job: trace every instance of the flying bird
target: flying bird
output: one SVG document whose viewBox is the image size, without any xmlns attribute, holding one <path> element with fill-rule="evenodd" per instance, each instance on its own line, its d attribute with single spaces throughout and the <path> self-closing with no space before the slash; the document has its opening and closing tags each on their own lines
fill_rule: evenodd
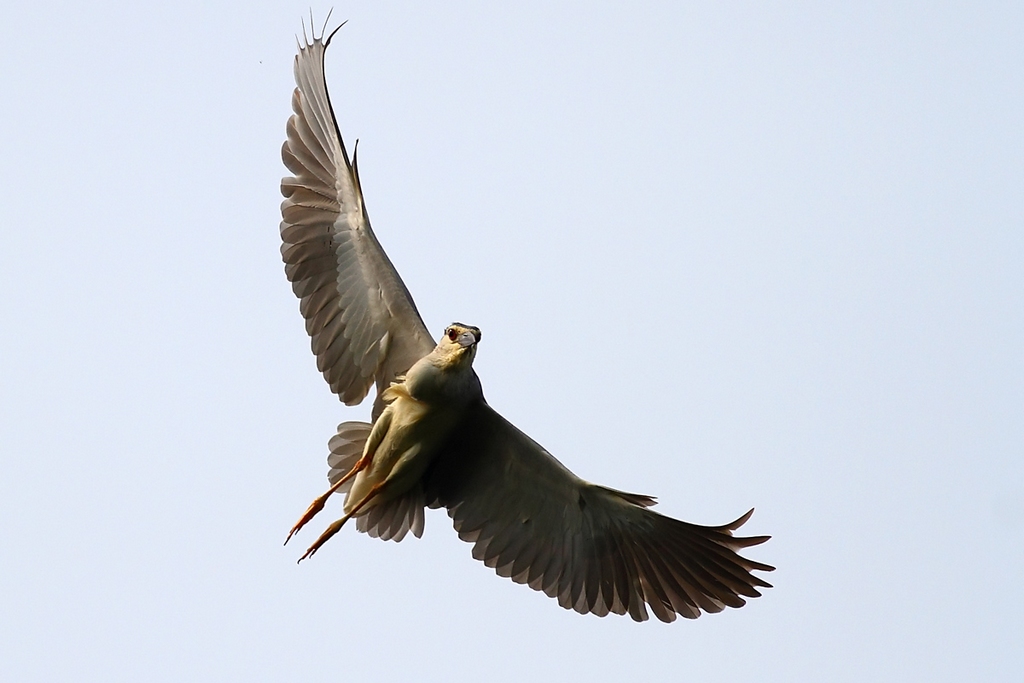
<svg viewBox="0 0 1024 683">
<path fill-rule="evenodd" d="M 282 255 L 320 369 L 334 393 L 347 405 L 357 405 L 376 387 L 371 423 L 343 422 L 329 443 L 329 490 L 313 502 L 288 534 L 289 539 L 322 510 L 330 495 L 345 494 L 344 514 L 313 543 L 300 560 L 310 556 L 353 517 L 358 530 L 385 540 L 401 541 L 410 531 L 419 538 L 424 530 L 424 507 L 445 507 L 460 538 L 473 544 L 472 555 L 503 576 L 547 594 L 567 609 L 604 616 L 610 612 L 645 621 L 649 610 L 665 623 L 741 605 L 771 585 L 751 572 L 775 568 L 740 556 L 736 551 L 765 542 L 769 536 L 734 537 L 754 510 L 723 526 L 699 526 L 650 511 L 656 499 L 590 483 L 577 476 L 487 404 L 473 362 L 482 339 L 479 328 L 456 322 L 447 327 L 437 342 L 432 339 L 408 290 L 372 231 L 364 202 L 355 153 L 349 158 L 330 100 L 324 74 L 324 55 L 337 29 L 326 38 L 303 39 L 293 65 L 296 83 L 282 156 L 291 176 L 282 179 Z"/>
</svg>

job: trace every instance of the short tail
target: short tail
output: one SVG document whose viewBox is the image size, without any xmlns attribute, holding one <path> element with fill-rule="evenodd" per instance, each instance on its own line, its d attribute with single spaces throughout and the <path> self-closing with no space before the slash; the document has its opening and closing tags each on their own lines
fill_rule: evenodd
<svg viewBox="0 0 1024 683">
<path fill-rule="evenodd" d="M 336 435 L 329 440 L 330 455 L 328 457 L 329 472 L 327 477 L 332 485 L 349 472 L 362 455 L 366 440 L 370 434 L 371 424 L 363 422 L 345 422 L 340 424 Z M 351 487 L 354 480 L 353 478 L 340 487 L 339 492 L 347 493 Z"/>
</svg>

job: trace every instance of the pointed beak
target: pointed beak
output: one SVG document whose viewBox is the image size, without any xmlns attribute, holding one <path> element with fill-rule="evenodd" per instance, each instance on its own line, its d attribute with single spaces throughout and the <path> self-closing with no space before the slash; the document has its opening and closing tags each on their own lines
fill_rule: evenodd
<svg viewBox="0 0 1024 683">
<path fill-rule="evenodd" d="M 456 342 L 463 348 L 471 346 L 475 344 L 479 341 L 477 336 L 472 332 L 467 331 L 461 333 Z"/>
</svg>

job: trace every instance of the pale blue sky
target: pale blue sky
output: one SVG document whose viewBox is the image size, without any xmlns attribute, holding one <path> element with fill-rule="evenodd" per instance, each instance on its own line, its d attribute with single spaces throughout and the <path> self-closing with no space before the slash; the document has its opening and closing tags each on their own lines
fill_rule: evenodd
<svg viewBox="0 0 1024 683">
<path fill-rule="evenodd" d="M 1019 4 L 515 3 L 347 3 L 336 6 L 331 25 L 348 18 L 328 57 L 328 80 L 344 135 L 359 146 L 364 192 L 375 229 L 434 333 L 458 319 L 485 331 L 476 364 L 490 403 L 582 476 L 617 488 L 657 495 L 666 514 L 702 524 L 723 523 L 756 506 L 746 530 L 775 536 L 749 555 L 777 566 L 771 591 L 742 609 L 669 625 L 580 616 L 476 563 L 441 511 L 428 514 L 425 538 L 387 544 L 346 529 L 309 562 L 294 563 L 314 529 L 283 549 L 284 534 L 326 482 L 326 443 L 338 421 L 367 418 L 369 407 L 341 407 L 318 374 L 278 252 L 280 149 L 290 108 L 292 58 L 308 2 L 9 3 L 0 10 L 0 229 L 0 679 L 9 681 L 562 680 L 824 681 L 1017 680 L 1024 674 L 1024 113 L 1024 10 Z"/>
</svg>

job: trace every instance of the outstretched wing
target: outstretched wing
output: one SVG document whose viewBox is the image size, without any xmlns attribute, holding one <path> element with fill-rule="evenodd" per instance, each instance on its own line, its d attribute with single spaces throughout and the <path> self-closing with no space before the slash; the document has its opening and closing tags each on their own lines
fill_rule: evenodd
<svg viewBox="0 0 1024 683">
<path fill-rule="evenodd" d="M 656 502 L 651 497 L 621 492 L 591 484 L 577 477 L 539 445 L 482 402 L 471 410 L 434 466 L 427 481 L 427 494 L 432 506 L 446 506 L 461 539 L 474 543 L 473 556 L 503 575 L 556 598 L 564 608 L 603 616 L 610 612 L 630 615 L 636 622 L 648 619 L 647 605 L 661 621 L 672 622 L 677 614 L 687 618 L 745 604 L 744 597 L 759 597 L 758 587 L 771 587 L 750 571 L 773 571 L 773 567 L 741 557 L 736 550 L 765 542 L 769 537 L 736 537 L 731 534 L 751 516 L 752 510 L 730 524 L 716 527 L 699 526 L 673 519 L 645 509 Z"/>
<path fill-rule="evenodd" d="M 297 86 L 292 97 L 293 115 L 287 123 L 287 138 L 282 150 L 283 162 L 295 176 L 282 179 L 282 254 L 310 336 L 317 365 L 334 392 L 348 405 L 360 403 L 375 382 L 379 392 L 435 346 L 405 285 L 375 237 L 365 209 L 355 158 L 350 162 L 332 108 L 324 76 L 324 55 L 330 39 L 315 38 L 296 55 L 294 71 Z M 382 406 L 375 405 L 375 417 Z"/>
</svg>

